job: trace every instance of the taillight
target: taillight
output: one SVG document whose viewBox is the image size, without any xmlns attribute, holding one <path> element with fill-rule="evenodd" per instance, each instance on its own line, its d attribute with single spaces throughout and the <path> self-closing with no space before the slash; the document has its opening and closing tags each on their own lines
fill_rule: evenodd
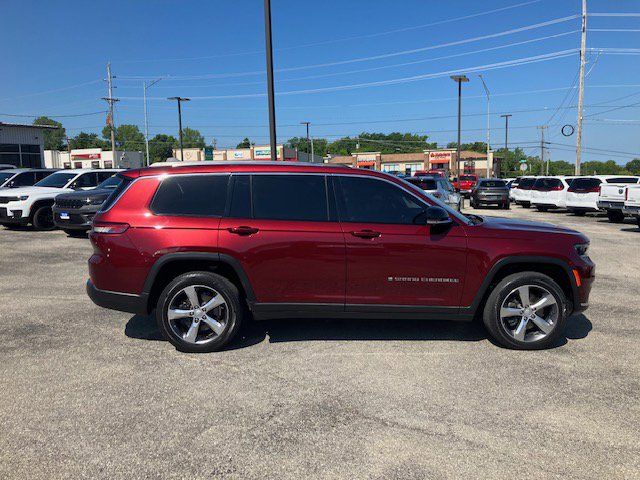
<svg viewBox="0 0 640 480">
<path fill-rule="evenodd" d="M 551 190 L 558 191 L 559 191 L 563 190 L 563 186 L 562 185 L 559 185 L 552 187 Z"/>
<path fill-rule="evenodd" d="M 629 196 L 629 188 L 626 188 L 625 191 L 625 201 L 627 201 Z"/>
<path fill-rule="evenodd" d="M 125 232 L 129 228 L 129 224 L 123 223 L 101 222 L 94 222 L 91 232 L 99 234 L 121 234 Z"/>
<path fill-rule="evenodd" d="M 586 190 L 585 189 L 585 193 L 597 193 L 599 194 L 601 190 L 601 187 L 599 186 L 597 187 L 593 187 Z"/>
</svg>

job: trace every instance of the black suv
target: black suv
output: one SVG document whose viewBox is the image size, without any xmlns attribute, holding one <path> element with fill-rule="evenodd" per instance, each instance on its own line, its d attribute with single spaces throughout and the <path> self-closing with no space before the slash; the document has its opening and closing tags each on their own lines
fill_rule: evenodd
<svg viewBox="0 0 640 480">
<path fill-rule="evenodd" d="M 55 197 L 55 202 L 53 206 L 54 224 L 71 236 L 82 235 L 91 228 L 93 217 L 107 198 L 121 183 L 121 177 L 115 175 L 108 178 L 98 185 L 95 189 L 62 194 Z"/>
</svg>

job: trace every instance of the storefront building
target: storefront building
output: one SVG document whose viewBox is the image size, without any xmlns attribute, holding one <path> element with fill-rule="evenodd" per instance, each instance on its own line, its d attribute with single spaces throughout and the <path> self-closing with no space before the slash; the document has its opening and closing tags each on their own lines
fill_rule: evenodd
<svg viewBox="0 0 640 480">
<path fill-rule="evenodd" d="M 43 165 L 44 143 L 44 132 L 51 129 L 55 130 L 57 127 L 45 125 L 36 125 L 12 124 L 0 122 L 0 164 L 5 165 L 11 165 L 16 167 L 35 168 L 41 168 Z"/>
<path fill-rule="evenodd" d="M 97 148 L 89 149 L 73 149 L 69 152 L 62 151 L 48 150 L 44 151 L 45 167 L 49 168 L 73 169 L 86 168 L 92 168 L 96 169 L 105 168 L 138 168 L 143 166 L 144 157 L 142 152 L 136 151 L 116 151 L 116 158 L 114 159 L 113 151 Z"/>
<path fill-rule="evenodd" d="M 457 174 L 456 149 L 441 149 L 439 150 L 425 150 L 417 153 L 385 154 L 378 152 L 360 152 L 347 156 L 330 156 L 325 159 L 325 163 L 341 164 L 359 168 L 372 169 L 392 173 L 401 173 L 412 175 L 418 171 L 439 170 L 448 171 L 452 177 Z M 460 167 L 465 173 L 478 175 L 484 177 L 493 176 L 493 151 L 487 159 L 487 154 L 473 151 L 461 151 L 461 158 Z"/>
</svg>

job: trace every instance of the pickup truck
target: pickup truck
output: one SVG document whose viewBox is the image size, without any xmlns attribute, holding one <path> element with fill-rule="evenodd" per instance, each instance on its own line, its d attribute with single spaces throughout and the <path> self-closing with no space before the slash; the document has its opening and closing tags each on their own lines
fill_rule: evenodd
<svg viewBox="0 0 640 480">
<path fill-rule="evenodd" d="M 631 185 L 626 188 L 624 205 L 622 211 L 624 215 L 629 215 L 634 216 L 638 224 L 639 229 L 640 227 L 640 185 Z"/>
<path fill-rule="evenodd" d="M 476 185 L 478 181 L 478 176 L 470 174 L 464 174 L 459 176 L 457 188 L 461 195 L 466 197 L 470 197 L 472 191 Z"/>
<path fill-rule="evenodd" d="M 639 177 L 635 182 L 615 183 L 602 183 L 600 186 L 600 191 L 597 200 L 597 205 L 598 209 L 606 211 L 607 216 L 610 222 L 617 223 L 623 223 L 625 215 L 623 212 L 623 208 L 625 200 L 627 187 L 634 184 L 637 184 L 640 179 Z"/>
</svg>

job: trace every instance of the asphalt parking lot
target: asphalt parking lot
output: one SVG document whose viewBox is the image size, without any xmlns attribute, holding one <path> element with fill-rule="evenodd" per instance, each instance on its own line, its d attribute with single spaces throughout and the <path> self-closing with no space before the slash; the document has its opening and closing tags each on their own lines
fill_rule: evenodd
<svg viewBox="0 0 640 480">
<path fill-rule="evenodd" d="M 630 221 L 624 226 L 609 224 L 605 218 L 571 216 L 512 207 L 511 211 L 483 210 L 479 213 L 547 221 L 579 229 L 590 237 L 597 274 L 589 311 L 571 319 L 564 341 L 554 349 L 537 352 L 510 351 L 492 345 L 480 325 L 436 322 L 341 321 L 285 320 L 254 324 L 228 351 L 203 355 L 182 354 L 160 338 L 153 319 L 101 309 L 92 304 L 84 290 L 91 247 L 87 240 L 69 238 L 61 232 L 0 231 L 0 477 L 5 478 L 374 478 L 388 479 L 463 478 L 511 479 L 516 478 L 637 478 L 640 471 L 640 327 L 637 320 L 640 306 L 640 230 Z"/>
</svg>

